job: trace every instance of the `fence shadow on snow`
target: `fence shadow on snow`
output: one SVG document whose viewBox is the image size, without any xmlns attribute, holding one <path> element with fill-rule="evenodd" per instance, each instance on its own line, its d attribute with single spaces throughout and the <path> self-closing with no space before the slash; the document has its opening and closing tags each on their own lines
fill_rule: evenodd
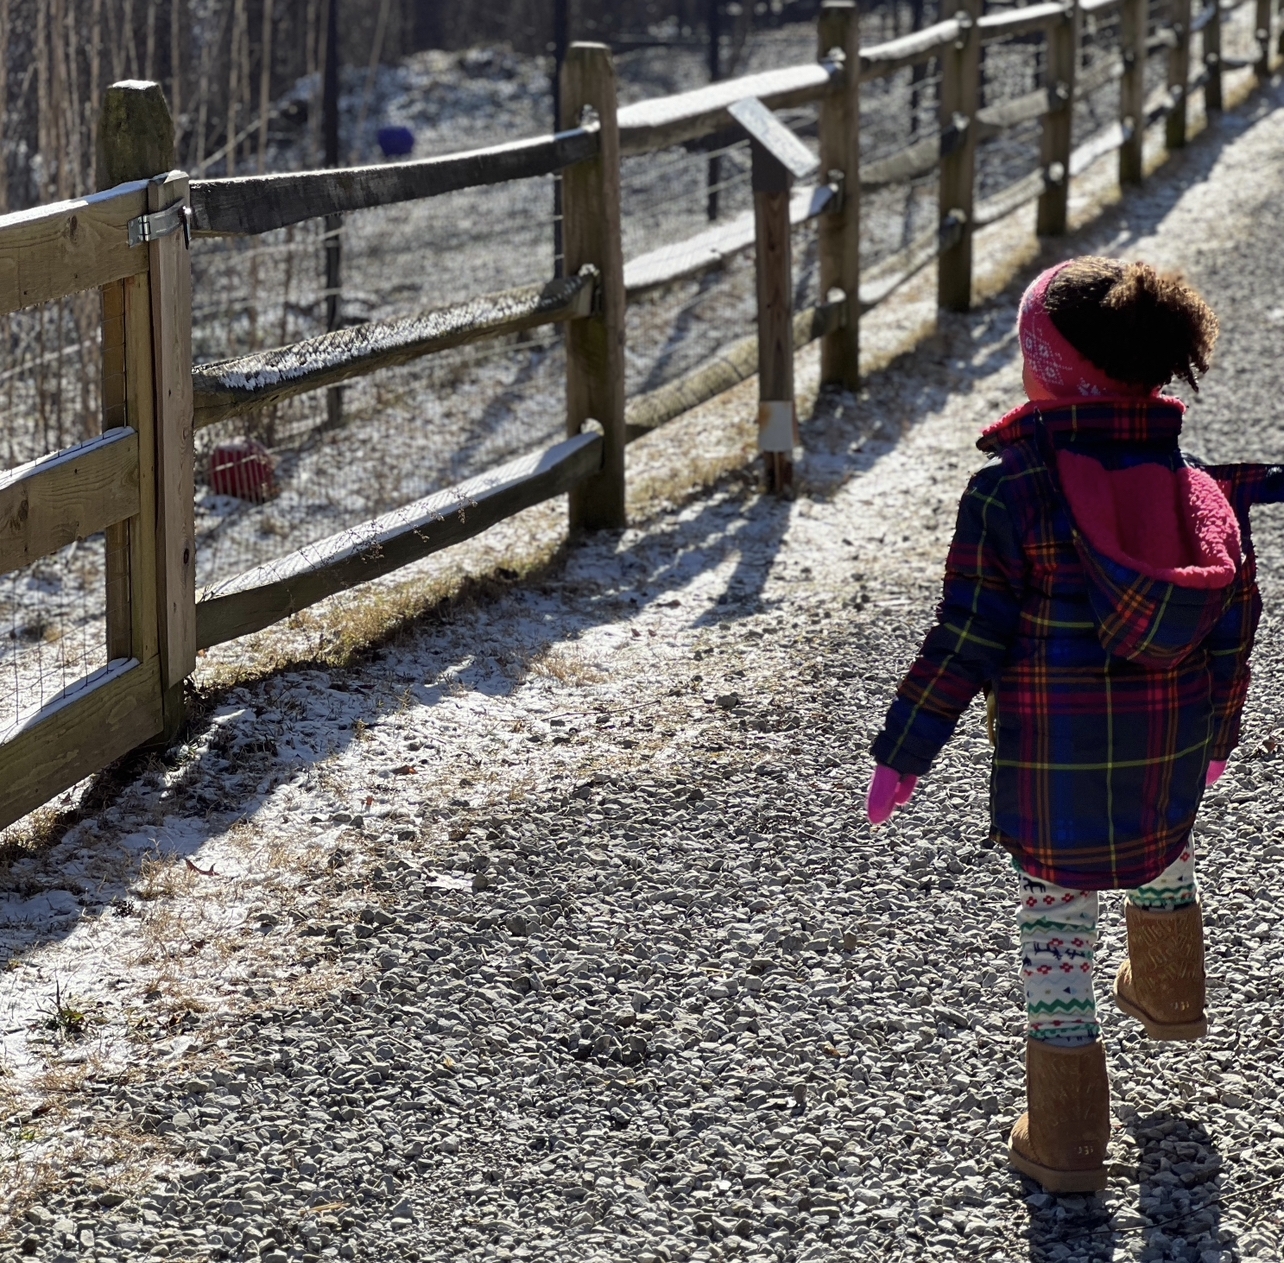
<svg viewBox="0 0 1284 1263">
<path fill-rule="evenodd" d="M 611 56 L 603 46 L 576 45 L 565 63 L 563 132 L 476 151 L 387 166 L 194 181 L 172 172 L 172 125 L 157 87 L 114 86 L 103 107 L 107 194 L 0 219 L 0 254 L 12 262 L 9 311 L 102 288 L 103 436 L 3 474 L 0 488 L 12 503 L 7 601 L 34 628 L 41 584 L 23 571 L 44 552 L 63 565 L 81 548 L 107 593 L 106 614 L 80 616 L 81 639 L 106 638 L 104 653 L 63 654 L 48 689 L 43 658 L 7 654 L 20 698 L 29 661 L 38 684 L 0 737 L 0 822 L 8 823 L 145 738 L 170 739 L 182 722 L 182 684 L 200 648 L 267 627 L 321 599 L 444 548 L 545 499 L 568 493 L 573 528 L 623 527 L 626 444 L 757 373 L 760 439 L 769 485 L 786 486 L 799 433 L 794 404 L 793 351 L 819 340 L 822 383 L 849 390 L 858 384 L 860 318 L 934 261 L 941 309 L 964 311 L 972 304 L 972 233 L 1035 201 L 1042 234 L 1064 234 L 1070 179 L 1115 152 L 1124 184 L 1139 182 L 1146 125 L 1162 123 L 1170 150 L 1185 146 L 1189 95 L 1202 89 L 1209 114 L 1219 109 L 1225 70 L 1266 70 L 1273 49 L 1270 4 L 1159 8 L 1145 0 L 1093 0 L 984 12 L 978 0 L 912 34 L 861 47 L 854 4 L 826 0 L 812 64 L 765 70 L 689 92 L 618 107 Z M 467 191 L 468 196 L 561 173 L 566 276 L 191 368 L 187 233 L 246 239 L 321 220 L 332 233 L 342 217 Z M 389 508 L 348 526 L 297 490 L 344 456 L 342 442 L 378 442 L 344 413 L 335 390 L 378 371 L 389 381 L 407 364 L 488 344 L 519 347 L 539 329 L 541 341 L 503 387 L 479 402 L 476 452 L 495 424 L 514 425 L 529 382 L 565 380 L 564 438 L 442 491 L 406 495 L 395 476 L 413 457 L 379 453 Z M 269 498 L 275 476 L 290 484 L 257 515 L 238 512 L 270 547 L 290 506 L 318 530 L 304 546 L 222 577 L 196 597 L 196 576 L 209 531 L 213 453 L 202 434 L 275 425 L 279 409 L 308 394 L 335 401 L 310 440 L 278 465 L 243 437 L 230 445 L 241 502 Z M 743 210 L 696 235 L 624 259 L 628 202 L 648 186 L 631 175 L 660 151 L 736 169 Z M 731 296 L 758 330 L 688 368 L 695 310 Z M 692 544 L 699 565 L 715 565 L 722 544 L 699 514 Z M 136 470 L 139 492 L 104 502 L 104 472 Z M 927 372 L 912 407 L 926 411 L 946 388 Z M 684 307 L 648 325 L 647 304 L 674 293 Z M 626 335 L 651 341 L 640 375 L 626 357 Z M 89 743 L 85 726 L 91 711 L 112 739 Z M 1155 217 L 1152 200 L 1111 214 Z M 197 448 L 211 456 L 195 496 Z M 892 221 L 901 224 L 899 241 L 877 237 Z M 737 260 L 752 250 L 753 277 Z M 1084 139 L 1073 132 L 1112 120 Z M 780 505 L 760 512 L 783 522 Z M 641 389 L 626 400 L 626 377 Z"/>
</svg>

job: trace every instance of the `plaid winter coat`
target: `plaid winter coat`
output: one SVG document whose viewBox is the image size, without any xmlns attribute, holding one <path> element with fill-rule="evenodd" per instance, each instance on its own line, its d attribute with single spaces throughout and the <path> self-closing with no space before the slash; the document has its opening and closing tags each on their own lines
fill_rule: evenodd
<svg viewBox="0 0 1284 1263">
<path fill-rule="evenodd" d="M 1284 500 L 1284 466 L 1242 465 L 1202 467 L 1177 447 L 1185 407 L 1173 399 L 1025 404 L 985 432 L 977 444 L 993 458 L 971 479 L 961 502 L 935 625 L 899 689 L 872 752 L 876 760 L 903 773 L 925 774 L 973 697 L 984 688 L 997 696 L 996 747 L 991 777 L 991 835 L 1032 876 L 1077 889 L 1133 888 L 1155 877 L 1175 858 L 1192 829 L 1210 759 L 1225 759 L 1236 745 L 1249 679 L 1249 658 L 1261 609 L 1249 525 L 1252 503 Z M 1211 612 L 1166 627 L 1188 643 L 1164 646 L 1171 658 L 1131 660 L 1105 648 L 1106 633 L 1136 631 L 1145 601 L 1121 579 L 1113 590 L 1086 564 L 1083 541 L 1057 475 L 1086 455 L 1108 473 L 1154 464 L 1186 480 L 1205 467 L 1235 514 L 1217 501 L 1236 538 L 1225 586 L 1205 595 Z M 1116 608 L 1102 616 L 1102 591 L 1117 592 Z"/>
</svg>

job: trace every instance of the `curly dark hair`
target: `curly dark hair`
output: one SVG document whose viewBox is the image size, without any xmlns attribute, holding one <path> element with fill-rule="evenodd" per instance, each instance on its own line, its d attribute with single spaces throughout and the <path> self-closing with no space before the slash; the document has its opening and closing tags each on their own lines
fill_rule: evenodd
<svg viewBox="0 0 1284 1263">
<path fill-rule="evenodd" d="M 1198 293 L 1177 275 L 1160 273 L 1146 263 L 1127 263 L 1099 256 L 1085 256 L 1072 261 L 1054 276 L 1046 291 L 1046 309 L 1054 325 L 1078 352 L 1115 380 L 1154 389 L 1179 377 L 1198 391 L 1196 376 L 1206 373 L 1219 330 L 1217 317 Z"/>
</svg>

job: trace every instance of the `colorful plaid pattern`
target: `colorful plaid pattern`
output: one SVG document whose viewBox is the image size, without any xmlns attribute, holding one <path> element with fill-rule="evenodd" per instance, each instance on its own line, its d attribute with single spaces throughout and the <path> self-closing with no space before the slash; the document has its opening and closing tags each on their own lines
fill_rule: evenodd
<svg viewBox="0 0 1284 1263">
<path fill-rule="evenodd" d="M 1248 659 L 1260 610 L 1247 517 L 1252 503 L 1284 499 L 1284 467 L 1224 466 L 1209 468 L 1237 512 L 1247 556 L 1222 614 L 1201 645 L 1170 670 L 1155 670 L 1109 655 L 1101 643 L 1069 516 L 1055 492 L 1035 440 L 1037 413 L 1051 440 L 1117 469 L 1141 461 L 1160 461 L 1175 469 L 1187 461 L 1177 447 L 1184 407 L 1174 400 L 1134 399 L 1017 409 L 984 434 L 978 446 L 996 454 L 971 480 L 962 498 L 936 622 L 900 688 L 872 751 L 876 760 L 904 773 L 925 774 L 973 697 L 985 687 L 995 692 L 997 742 L 991 782 L 991 834 L 1032 877 L 1074 889 L 1134 888 L 1154 878 L 1182 851 L 1201 799 L 1208 760 L 1226 757 L 1237 741 L 1239 719 L 1248 685 Z"/>
<path fill-rule="evenodd" d="M 1082 535 L 1076 532 L 1076 544 L 1088 583 L 1088 593 L 1100 641 L 1112 655 L 1154 669 L 1168 669 L 1177 665 L 1204 640 L 1225 611 L 1230 590 L 1184 588 L 1168 581 L 1151 578 L 1092 549 Z"/>
</svg>

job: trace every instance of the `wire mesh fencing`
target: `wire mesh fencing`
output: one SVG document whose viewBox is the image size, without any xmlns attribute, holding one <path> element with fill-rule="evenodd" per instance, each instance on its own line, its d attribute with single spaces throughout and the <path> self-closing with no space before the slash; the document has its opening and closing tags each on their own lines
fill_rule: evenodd
<svg viewBox="0 0 1284 1263">
<path fill-rule="evenodd" d="M 1118 8 L 1104 13 L 1087 14 L 1081 19 L 1080 44 L 1077 66 L 1072 130 L 1077 144 L 1081 144 L 1118 123 L 1123 59 L 1121 54 L 1122 26 Z"/>
<path fill-rule="evenodd" d="M 337 412 L 322 390 L 199 431 L 197 467 L 198 582 L 215 594 L 237 575 L 563 437 L 565 360 L 560 329 L 549 327 L 445 352 L 344 385 Z M 556 222 L 554 180 L 549 176 L 348 215 L 337 232 L 342 256 L 339 315 L 344 325 L 408 315 L 553 276 Z M 204 363 L 317 335 L 327 327 L 323 224 L 312 222 L 255 239 L 195 242 L 194 358 Z M 753 217 L 749 142 L 724 134 L 622 161 L 623 250 L 627 262 L 659 250 L 707 254 L 708 233 L 725 235 Z M 626 391 L 630 397 L 658 389 L 754 331 L 757 316 L 753 251 L 745 248 L 696 276 L 660 287 L 631 301 L 627 316 Z M 520 58 L 477 55 L 461 80 L 476 97 L 492 75 L 491 96 L 471 113 L 422 104 L 429 60 L 451 80 L 441 53 L 406 71 L 379 71 L 374 114 L 415 121 L 429 149 L 473 147 L 546 130 L 551 105 L 538 74 Z M 863 171 L 918 145 L 940 148 L 941 66 L 935 59 L 861 85 L 861 146 Z M 939 221 L 937 166 L 932 160 L 906 177 L 872 182 L 861 193 L 862 267 L 873 272 L 934 230 Z M 1084 18 L 1073 121 L 1076 144 L 1118 123 L 1119 23 L 1117 12 Z M 980 90 L 983 109 L 1049 88 L 1045 33 L 1038 32 L 985 45 Z M 622 104 L 702 85 L 706 76 L 702 49 L 684 46 L 623 51 L 616 58 Z M 977 147 L 976 196 L 979 203 L 1039 170 L 1041 122 L 1036 118 L 988 135 Z M 815 56 L 815 28 L 803 24 L 753 33 L 738 50 L 734 74 L 806 62 Z M 866 46 L 928 26 L 940 16 L 935 4 L 882 4 L 861 18 Z M 795 306 L 817 299 L 816 232 L 807 227 L 795 233 Z M 781 110 L 782 121 L 816 151 L 817 109 Z M 218 475 L 230 451 L 250 452 L 254 476 L 241 486 Z M 1166 84 L 1167 48 L 1154 40 L 1145 65 L 1149 90 Z M 1168 20 L 1164 0 L 1154 0 L 1148 17 L 1152 36 Z M 271 151 L 289 165 L 289 151 Z"/>
<path fill-rule="evenodd" d="M 1259 57 L 1260 49 L 1257 32 L 1255 6 L 1251 1 L 1247 3 L 1240 3 L 1228 13 L 1224 8 L 1221 25 L 1221 56 L 1224 61 L 1244 63 L 1252 63 Z"/>
<path fill-rule="evenodd" d="M 565 436 L 565 360 L 560 330 L 554 326 L 445 352 L 344 385 L 338 425 L 321 391 L 204 428 L 197 434 L 197 583 L 216 596 L 235 576 Z M 508 183 L 346 216 L 339 232 L 342 259 L 341 324 L 388 319 L 551 278 L 554 270 L 554 193 L 552 177 Z M 194 360 L 205 363 L 316 335 L 325 329 L 324 226 L 311 223 L 249 240 L 194 241 Z M 671 380 L 755 328 L 753 255 L 748 252 L 716 275 L 676 284 L 633 305 L 629 311 L 627 391 L 636 395 Z M 625 259 L 709 229 L 709 159 L 719 159 L 717 228 L 752 210 L 748 142 L 707 149 L 691 145 L 624 161 L 622 172 Z M 699 85 L 703 73 L 697 50 L 641 50 L 620 56 L 621 100 Z M 740 69 L 744 74 L 814 56 L 814 29 L 795 26 L 747 42 Z M 795 272 L 798 300 L 814 301 L 815 249 L 813 232 L 800 236 Z M 229 450 L 264 452 L 263 471 L 238 484 L 220 473 Z M 817 112 L 802 108 L 786 118 L 814 148 Z M 490 133 L 471 126 L 470 146 L 512 139 L 501 116 Z"/>
<path fill-rule="evenodd" d="M 984 108 L 999 107 L 1035 91 L 1045 91 L 1053 86 L 1048 77 L 1047 33 L 1040 31 L 990 43 L 983 47 Z M 1004 127 L 995 135 L 982 139 L 977 146 L 974 191 L 978 203 L 992 197 L 1040 167 L 1042 123 L 1038 118 Z"/>
<path fill-rule="evenodd" d="M 197 512 L 198 584 L 214 589 L 237 573 L 354 525 L 560 436 L 562 394 L 559 332 L 545 329 L 444 352 L 343 385 L 339 409 L 332 412 L 325 391 L 310 393 L 200 430 L 197 436 Z M 553 272 L 552 180 L 539 178 L 346 216 L 340 235 L 342 254 L 341 327 L 405 316 L 491 292 L 547 281 Z M 241 317 L 230 344 L 236 354 L 322 334 L 326 326 L 322 225 L 303 225 L 261 238 L 250 250 L 230 243 L 197 243 L 196 288 L 216 318 L 196 332 L 198 363 L 227 357 L 217 313 L 258 304 L 257 324 Z M 263 451 L 260 473 L 225 474 L 229 451 Z"/>
<path fill-rule="evenodd" d="M 0 737 L 8 733 L 33 712 L 73 690 L 107 665 L 106 618 L 107 545 L 101 532 L 0 577 Z M 99 294 L 90 291 L 0 317 L 0 410 L 4 467 L 10 471 L 98 434 L 100 428 L 102 363 Z"/>
</svg>

